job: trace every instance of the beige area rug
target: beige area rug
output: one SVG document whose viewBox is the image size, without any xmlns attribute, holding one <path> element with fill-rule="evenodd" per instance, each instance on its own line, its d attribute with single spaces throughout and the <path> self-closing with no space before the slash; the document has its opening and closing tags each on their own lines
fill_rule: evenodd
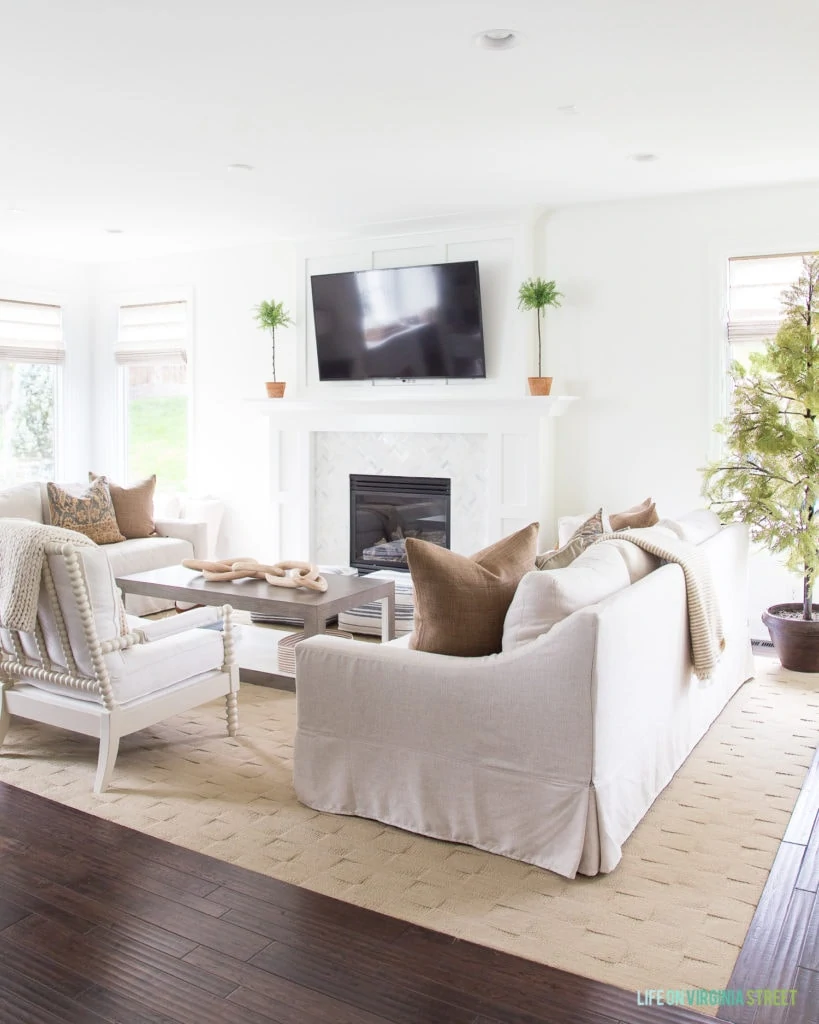
<svg viewBox="0 0 819 1024">
<path fill-rule="evenodd" d="M 758 677 L 741 689 L 627 842 L 623 860 L 612 875 L 569 881 L 544 870 L 467 847 L 420 837 L 372 821 L 315 812 L 297 803 L 290 780 L 296 704 L 293 695 L 247 684 L 240 694 L 240 738 L 226 738 L 220 701 L 123 740 L 110 791 L 97 798 L 91 792 L 96 756 L 95 742 L 44 726 L 14 721 L 0 757 L 0 778 L 9 783 L 212 856 L 386 914 L 625 988 L 725 988 L 819 737 L 819 677 L 783 672 L 775 660 L 757 659 Z"/>
</svg>

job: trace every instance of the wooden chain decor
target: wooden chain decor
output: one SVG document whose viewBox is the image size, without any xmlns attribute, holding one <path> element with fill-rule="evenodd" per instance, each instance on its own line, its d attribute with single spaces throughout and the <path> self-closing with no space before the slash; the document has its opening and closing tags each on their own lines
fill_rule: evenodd
<svg viewBox="0 0 819 1024">
<path fill-rule="evenodd" d="M 182 561 L 183 567 L 201 572 L 206 581 L 230 581 L 248 578 L 263 580 L 274 586 L 290 588 L 300 587 L 324 593 L 328 587 L 326 579 L 320 575 L 318 567 L 314 564 L 301 561 L 283 561 L 270 565 L 263 564 L 252 558 L 240 557 L 213 561 L 197 559 L 187 559 Z"/>
</svg>

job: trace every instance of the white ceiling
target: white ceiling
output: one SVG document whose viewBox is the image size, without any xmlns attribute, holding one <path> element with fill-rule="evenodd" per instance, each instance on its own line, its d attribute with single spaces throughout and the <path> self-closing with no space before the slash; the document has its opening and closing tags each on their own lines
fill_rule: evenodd
<svg viewBox="0 0 819 1024">
<path fill-rule="evenodd" d="M 592 200 L 819 178 L 817 128 L 819 5 L 813 0 L 513 0 L 301 0 L 0 0 L 0 248 L 92 261 L 339 231 L 441 217 L 471 217 Z M 519 48 L 489 53 L 472 45 L 475 32 L 493 27 L 513 27 L 525 36 Z M 234 161 L 255 165 L 252 173 L 226 170 Z M 657 153 L 655 162 L 637 163 L 633 153 Z"/>
</svg>

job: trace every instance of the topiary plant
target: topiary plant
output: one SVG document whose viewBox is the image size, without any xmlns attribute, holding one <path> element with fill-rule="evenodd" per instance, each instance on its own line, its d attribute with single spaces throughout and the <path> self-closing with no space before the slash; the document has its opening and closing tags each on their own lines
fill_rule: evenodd
<svg viewBox="0 0 819 1024">
<path fill-rule="evenodd" d="M 544 309 L 550 306 L 557 307 L 561 305 L 560 299 L 564 296 L 557 289 L 555 281 L 545 281 L 541 277 L 527 279 L 520 286 L 518 296 L 518 309 L 523 310 L 537 310 L 538 348 L 538 376 L 542 377 L 542 351 L 541 320 Z"/>
<path fill-rule="evenodd" d="M 284 307 L 284 303 L 272 300 L 261 302 L 254 310 L 254 316 L 260 328 L 270 330 L 272 342 L 272 380 L 276 382 L 276 365 L 275 332 L 277 328 L 290 326 L 295 322 Z"/>
</svg>

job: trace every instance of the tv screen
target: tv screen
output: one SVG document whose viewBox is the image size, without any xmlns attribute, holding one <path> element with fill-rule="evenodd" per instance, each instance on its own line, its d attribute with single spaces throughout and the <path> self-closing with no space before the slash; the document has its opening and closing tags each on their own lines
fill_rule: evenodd
<svg viewBox="0 0 819 1024">
<path fill-rule="evenodd" d="M 312 295 L 319 374 L 321 381 L 436 378 L 482 378 L 486 377 L 478 264 L 476 261 L 316 275 L 311 277 Z"/>
</svg>

